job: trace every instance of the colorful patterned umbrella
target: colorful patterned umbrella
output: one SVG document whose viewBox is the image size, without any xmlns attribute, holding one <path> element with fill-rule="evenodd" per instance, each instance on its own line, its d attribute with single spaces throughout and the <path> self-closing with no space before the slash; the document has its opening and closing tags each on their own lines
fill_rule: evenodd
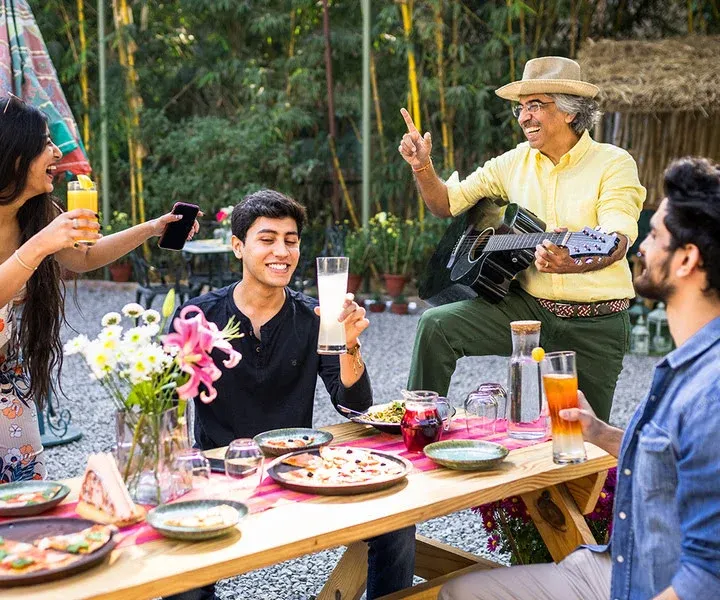
<svg viewBox="0 0 720 600">
<path fill-rule="evenodd" d="M 54 67 L 49 57 L 47 49 L 28 3 L 24 0 L 0 0 L 0 91 L 11 92 L 48 115 L 51 138 L 64 154 L 58 165 L 58 171 L 68 171 L 75 174 L 90 174 L 91 168 L 80 139 L 77 126 L 60 84 Z"/>
</svg>

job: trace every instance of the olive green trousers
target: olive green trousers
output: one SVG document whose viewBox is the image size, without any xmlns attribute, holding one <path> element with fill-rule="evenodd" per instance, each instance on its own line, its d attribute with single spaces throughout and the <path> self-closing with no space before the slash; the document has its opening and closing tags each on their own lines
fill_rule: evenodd
<svg viewBox="0 0 720 600">
<path fill-rule="evenodd" d="M 408 389 L 432 390 L 446 396 L 458 358 L 462 357 L 495 355 L 510 356 L 512 349 L 510 322 L 518 320 L 535 320 L 542 321 L 540 343 L 546 352 L 571 350 L 576 352 L 579 389 L 583 392 L 599 418 L 605 421 L 609 418 L 615 387 L 629 343 L 629 317 L 626 311 L 596 317 L 580 318 L 560 318 L 540 306 L 534 298 L 522 290 L 517 284 L 513 284 L 505 298 L 499 304 L 493 304 L 482 298 L 461 301 L 429 309 L 422 316 L 418 324 L 408 384 Z M 485 380 L 505 379 L 504 373 L 499 377 L 487 373 Z M 482 383 L 483 377 L 479 375 L 477 384 Z"/>
</svg>

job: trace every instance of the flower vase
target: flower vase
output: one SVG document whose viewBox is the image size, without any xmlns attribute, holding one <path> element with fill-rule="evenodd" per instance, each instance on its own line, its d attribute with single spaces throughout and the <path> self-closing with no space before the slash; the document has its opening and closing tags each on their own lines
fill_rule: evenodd
<svg viewBox="0 0 720 600">
<path fill-rule="evenodd" d="M 178 451 L 189 447 L 184 410 L 180 413 L 177 406 L 159 414 L 136 413 L 128 410 L 117 410 L 116 415 L 116 433 L 117 437 L 116 458 L 119 470 L 134 501 L 139 504 L 150 505 L 159 505 L 172 500 L 189 491 L 187 484 L 174 470 L 172 466 L 173 457 Z"/>
</svg>

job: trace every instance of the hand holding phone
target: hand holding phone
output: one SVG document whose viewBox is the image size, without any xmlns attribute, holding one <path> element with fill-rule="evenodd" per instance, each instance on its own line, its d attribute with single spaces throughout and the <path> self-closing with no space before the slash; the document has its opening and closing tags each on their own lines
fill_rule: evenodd
<svg viewBox="0 0 720 600">
<path fill-rule="evenodd" d="M 192 229 L 200 208 L 196 205 L 182 202 L 178 202 L 173 206 L 172 213 L 182 215 L 182 219 L 172 222 L 167 225 L 158 242 L 158 247 L 170 250 L 180 250 L 182 249 L 189 234 Z"/>
</svg>

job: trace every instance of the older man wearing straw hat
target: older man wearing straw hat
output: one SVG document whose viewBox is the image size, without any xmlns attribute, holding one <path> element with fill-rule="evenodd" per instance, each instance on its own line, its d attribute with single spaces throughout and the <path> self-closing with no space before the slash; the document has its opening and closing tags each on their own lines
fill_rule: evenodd
<svg viewBox="0 0 720 600">
<path fill-rule="evenodd" d="M 564 57 L 544 57 L 527 61 L 522 80 L 508 84 L 495 91 L 500 97 L 514 102 L 513 111 L 528 141 L 486 163 L 461 182 L 454 173 L 446 183 L 435 174 L 431 158 L 432 142 L 430 132 L 420 135 L 406 109 L 400 110 L 408 127 L 398 150 L 411 167 L 419 190 L 430 211 L 439 217 L 457 216 L 486 198 L 515 203 L 533 212 L 552 229 L 566 228 L 577 231 L 587 226 L 621 234 L 619 247 L 612 256 L 587 262 L 571 260 L 567 251 L 547 241 L 536 249 L 534 265 L 519 274 L 503 300 L 495 305 L 482 298 L 456 302 L 427 310 L 419 321 L 408 385 L 410 389 L 430 389 L 446 395 L 458 357 L 511 354 L 509 323 L 515 320 L 538 320 L 542 322 L 541 344 L 548 350 L 576 350 L 580 385 L 600 419 L 608 420 L 615 387 L 629 339 L 628 305 L 634 294 L 629 266 L 624 257 L 629 244 L 637 237 L 637 221 L 647 192 L 638 181 L 637 165 L 626 150 L 593 141 L 588 131 L 601 116 L 595 98 L 599 88 L 582 80 L 579 64 Z"/>
</svg>

